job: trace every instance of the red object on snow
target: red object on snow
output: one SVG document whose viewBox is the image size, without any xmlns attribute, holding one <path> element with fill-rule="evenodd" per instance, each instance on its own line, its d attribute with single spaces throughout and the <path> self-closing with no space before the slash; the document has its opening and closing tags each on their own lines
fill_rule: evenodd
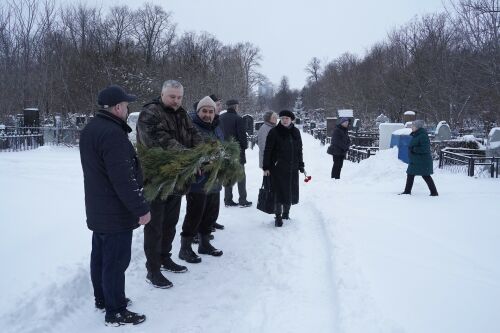
<svg viewBox="0 0 500 333">
<path fill-rule="evenodd" d="M 307 175 L 307 172 L 304 171 L 304 177 L 305 175 L 304 182 L 308 183 L 307 182 L 311 181 L 312 177 Z"/>
</svg>

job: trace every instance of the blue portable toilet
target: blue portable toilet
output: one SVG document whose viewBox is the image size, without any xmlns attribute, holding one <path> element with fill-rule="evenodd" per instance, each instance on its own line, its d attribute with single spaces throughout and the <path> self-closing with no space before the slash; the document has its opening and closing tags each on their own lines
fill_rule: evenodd
<svg viewBox="0 0 500 333">
<path fill-rule="evenodd" d="M 398 159 L 402 161 L 407 164 L 409 163 L 408 147 L 411 140 L 411 128 L 405 128 L 394 131 L 392 134 L 391 137 L 390 147 L 398 146 Z"/>
</svg>

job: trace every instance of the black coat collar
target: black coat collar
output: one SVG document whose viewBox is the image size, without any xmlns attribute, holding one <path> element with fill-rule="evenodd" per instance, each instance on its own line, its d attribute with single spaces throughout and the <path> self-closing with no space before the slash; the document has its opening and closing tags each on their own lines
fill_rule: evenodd
<svg viewBox="0 0 500 333">
<path fill-rule="evenodd" d="M 112 121 L 120 126 L 124 131 L 128 133 L 132 132 L 132 130 L 128 124 L 124 121 L 118 117 L 111 113 L 105 110 L 102 109 L 97 111 L 96 116 Z"/>
<path fill-rule="evenodd" d="M 283 126 L 280 121 L 275 127 L 277 132 L 282 136 L 292 135 L 295 139 L 296 135 L 295 127 L 293 123 L 288 127 Z"/>
</svg>

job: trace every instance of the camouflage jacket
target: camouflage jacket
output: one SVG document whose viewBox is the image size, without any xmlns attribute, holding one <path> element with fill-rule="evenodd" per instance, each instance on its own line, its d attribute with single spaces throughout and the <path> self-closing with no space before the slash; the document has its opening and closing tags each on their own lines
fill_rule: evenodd
<svg viewBox="0 0 500 333">
<path fill-rule="evenodd" d="M 176 110 L 164 105 L 159 98 L 145 105 L 139 116 L 137 124 L 137 143 L 149 148 L 156 147 L 160 147 L 166 149 L 178 148 L 179 149 L 191 148 L 202 142 L 202 138 L 194 126 L 190 117 L 182 107 Z"/>
</svg>

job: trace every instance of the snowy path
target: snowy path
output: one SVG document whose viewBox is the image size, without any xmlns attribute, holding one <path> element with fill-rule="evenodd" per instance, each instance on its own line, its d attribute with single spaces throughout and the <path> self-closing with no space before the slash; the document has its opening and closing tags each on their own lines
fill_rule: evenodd
<svg viewBox="0 0 500 333">
<path fill-rule="evenodd" d="M 438 171 L 435 178 L 441 197 L 430 198 L 421 179 L 416 180 L 412 197 L 397 196 L 404 182 L 404 165 L 396 160 L 394 152 L 387 151 L 359 164 L 346 163 L 340 182 L 329 179 L 331 160 L 317 141 L 303 134 L 306 169 L 313 178 L 310 183 L 301 183 L 300 204 L 292 207 L 290 220 L 281 228 L 274 228 L 273 216 L 264 214 L 253 208 L 221 208 L 220 221 L 227 229 L 215 233 L 214 245 L 224 250 L 222 258 L 203 257 L 203 263 L 190 266 L 187 274 L 166 274 L 175 286 L 167 290 L 154 289 L 145 282 L 144 255 L 142 249 L 142 228 L 135 232 L 133 246 L 133 259 L 127 273 L 127 295 L 135 301 L 131 309 L 147 314 L 148 320 L 141 326 L 112 329 L 121 332 L 383 332 L 405 333 L 436 332 L 500 332 L 500 322 L 495 314 L 500 305 L 500 271 L 498 264 L 500 228 L 497 209 L 500 196 L 499 180 L 470 178 Z M 0 154 L 0 209 L 3 223 L 0 238 L 0 260 L 3 264 L 0 279 L 0 332 L 107 332 L 111 330 L 103 326 L 103 314 L 94 310 L 88 268 L 91 234 L 84 225 L 83 189 L 77 149 L 45 147 L 34 151 Z M 261 180 L 256 149 L 248 151 L 247 184 L 250 200 L 255 203 Z M 173 253 L 176 258 L 180 241 L 176 236 Z"/>
<path fill-rule="evenodd" d="M 142 250 L 142 229 L 135 233 L 132 263 L 127 272 L 127 294 L 135 301 L 132 309 L 146 313 L 149 318 L 146 323 L 137 328 L 123 328 L 124 331 L 141 330 L 152 332 L 300 332 L 308 330 L 319 332 L 337 331 L 336 321 L 337 311 L 333 266 L 332 243 L 326 235 L 322 219 L 314 203 L 304 199 L 304 204 L 311 207 L 311 211 L 294 206 L 291 213 L 293 220 L 280 229 L 275 228 L 272 215 L 263 214 L 254 208 L 221 208 L 221 222 L 226 226 L 226 230 L 217 232 L 214 244 L 225 251 L 221 258 L 204 257 L 200 265 L 188 265 L 190 271 L 185 274 L 166 274 L 174 282 L 174 288 L 167 290 L 158 290 L 145 283 L 144 256 Z M 84 332 L 98 332 L 107 330 L 102 324 L 103 315 L 93 310 L 86 258 L 82 258 L 78 272 L 66 272 L 64 285 L 52 284 L 42 289 L 36 298 L 22 302 L 18 314 L 9 316 L 8 320 L 13 332 L 67 331 Z M 250 162 L 247 166 L 249 196 L 251 201 L 256 197 L 262 174 L 257 169 L 257 149 L 248 153 Z M 51 317 L 64 318 L 60 324 L 54 326 Z M 44 298 L 44 294 L 55 295 L 54 304 Z M 176 237 L 173 253 L 176 259 L 179 245 Z M 31 312 L 34 320 L 25 320 Z M 182 220 L 177 227 L 179 233 Z M 300 223 L 303 219 L 309 223 Z M 84 238 L 89 236 L 86 230 Z M 309 215 L 314 210 L 314 216 Z"/>
</svg>

